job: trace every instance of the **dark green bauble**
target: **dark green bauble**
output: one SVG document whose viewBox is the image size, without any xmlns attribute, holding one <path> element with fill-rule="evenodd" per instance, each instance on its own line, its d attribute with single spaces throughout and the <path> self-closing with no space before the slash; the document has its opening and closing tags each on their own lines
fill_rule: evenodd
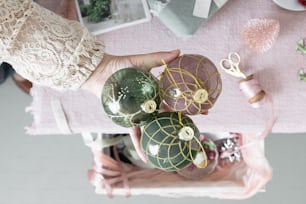
<svg viewBox="0 0 306 204">
<path fill-rule="evenodd" d="M 201 148 L 198 142 L 197 143 L 200 133 L 198 129 L 190 118 L 181 114 L 177 112 L 164 112 L 157 115 L 155 119 L 146 125 L 143 129 L 141 140 L 141 146 L 145 155 L 150 162 L 157 168 L 167 171 L 176 171 L 190 165 L 195 157 L 197 153 Z"/>
<path fill-rule="evenodd" d="M 126 68 L 115 72 L 112 76 L 108 78 L 104 86 L 102 94 L 102 102 L 104 110 L 109 117 L 117 124 L 124 127 L 137 127 L 142 126 L 146 124 L 153 119 L 157 112 L 160 102 L 160 98 L 158 94 L 158 82 L 156 78 L 150 73 L 140 69 L 136 68 Z"/>
</svg>

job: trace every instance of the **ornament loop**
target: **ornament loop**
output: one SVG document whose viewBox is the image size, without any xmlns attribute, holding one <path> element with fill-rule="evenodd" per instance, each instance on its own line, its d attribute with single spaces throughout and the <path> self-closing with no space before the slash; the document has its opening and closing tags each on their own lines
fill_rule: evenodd
<svg viewBox="0 0 306 204">
<path fill-rule="evenodd" d="M 188 126 L 184 126 L 184 127 L 180 129 L 178 134 L 179 138 L 180 139 L 186 141 L 191 141 L 189 140 L 193 139 L 194 135 L 194 132 L 192 128 Z"/>
</svg>

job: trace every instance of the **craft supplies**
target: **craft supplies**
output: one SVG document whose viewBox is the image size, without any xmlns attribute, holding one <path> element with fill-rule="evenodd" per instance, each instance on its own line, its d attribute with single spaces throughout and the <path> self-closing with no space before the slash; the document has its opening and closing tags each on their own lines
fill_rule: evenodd
<svg viewBox="0 0 306 204">
<path fill-rule="evenodd" d="M 247 99 L 249 104 L 254 108 L 258 108 L 263 106 L 265 104 L 270 104 L 269 111 L 269 118 L 265 128 L 262 132 L 257 135 L 257 140 L 260 140 L 266 137 L 271 131 L 276 119 L 275 118 L 272 98 L 266 94 L 266 93 L 262 88 L 257 80 L 253 78 L 253 75 L 247 76 L 242 72 L 239 66 L 240 62 L 240 55 L 236 52 L 230 52 L 227 58 L 220 60 L 220 65 L 222 69 L 226 72 L 231 75 L 242 79 L 239 84 L 239 87 L 241 91 Z M 242 148 L 248 147 L 250 145 L 255 143 L 253 142 L 248 144 L 244 144 Z"/>
<path fill-rule="evenodd" d="M 240 62 L 240 58 L 239 54 L 235 52 L 230 52 L 227 59 L 223 59 L 220 61 L 220 65 L 224 71 L 233 76 L 244 79 L 240 81 L 239 87 L 242 92 L 248 100 L 249 103 L 252 107 L 257 108 L 261 106 L 264 102 L 265 96 L 265 92 L 261 87 L 259 83 L 256 79 L 253 78 L 253 75 L 247 76 L 242 72 L 239 66 Z"/>
</svg>

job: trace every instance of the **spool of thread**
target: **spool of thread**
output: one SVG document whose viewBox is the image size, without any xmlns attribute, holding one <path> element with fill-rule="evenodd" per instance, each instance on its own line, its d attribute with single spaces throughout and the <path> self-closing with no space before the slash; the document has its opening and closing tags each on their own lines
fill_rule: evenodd
<svg viewBox="0 0 306 204">
<path fill-rule="evenodd" d="M 247 77 L 247 78 L 240 81 L 239 87 L 242 92 L 246 97 L 247 98 L 250 105 L 254 108 L 258 108 L 262 106 L 265 102 L 266 101 L 265 98 L 266 94 L 265 92 L 260 85 L 260 84 L 257 80 L 253 78 L 253 75 L 251 75 Z"/>
</svg>

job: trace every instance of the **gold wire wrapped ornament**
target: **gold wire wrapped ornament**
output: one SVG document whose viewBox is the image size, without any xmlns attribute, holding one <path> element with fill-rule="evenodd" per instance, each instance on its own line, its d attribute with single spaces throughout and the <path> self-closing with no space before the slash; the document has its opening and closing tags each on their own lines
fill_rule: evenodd
<svg viewBox="0 0 306 204">
<path fill-rule="evenodd" d="M 209 59 L 204 56 L 200 55 L 187 54 L 179 57 L 167 65 L 164 71 L 161 75 L 160 84 L 160 96 L 169 107 L 174 111 L 180 112 L 191 115 L 206 113 L 208 109 L 212 108 L 222 90 L 222 84 L 220 75 L 216 67 Z"/>
<path fill-rule="evenodd" d="M 166 171 L 176 171 L 184 168 L 193 163 L 200 168 L 206 168 L 208 164 L 207 156 L 203 146 L 199 139 L 200 133 L 198 129 L 191 119 L 187 116 L 183 115 L 179 112 L 163 112 L 158 114 L 154 120 L 144 126 L 141 138 L 141 147 L 145 155 L 151 164 L 157 168 Z"/>
</svg>

